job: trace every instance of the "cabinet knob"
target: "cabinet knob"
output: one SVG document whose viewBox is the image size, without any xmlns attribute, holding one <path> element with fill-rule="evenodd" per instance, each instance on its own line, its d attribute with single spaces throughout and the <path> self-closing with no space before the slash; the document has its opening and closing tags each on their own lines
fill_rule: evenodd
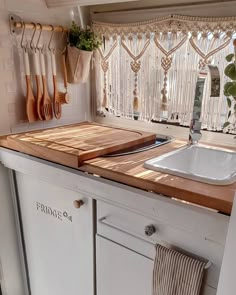
<svg viewBox="0 0 236 295">
<path fill-rule="evenodd" d="M 156 231 L 156 229 L 154 225 L 149 225 L 145 226 L 145 235 L 148 236 L 152 236 Z"/>
<path fill-rule="evenodd" d="M 73 202 L 73 206 L 78 209 L 85 203 L 81 200 L 76 200 Z"/>
</svg>

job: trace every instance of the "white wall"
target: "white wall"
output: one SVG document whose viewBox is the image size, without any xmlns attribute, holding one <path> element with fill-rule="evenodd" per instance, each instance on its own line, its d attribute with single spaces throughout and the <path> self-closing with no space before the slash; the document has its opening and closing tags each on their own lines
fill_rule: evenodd
<svg viewBox="0 0 236 295">
<path fill-rule="evenodd" d="M 60 120 L 55 119 L 49 122 L 39 122 L 31 124 L 27 123 L 25 111 L 25 98 L 24 100 L 25 88 L 24 71 L 22 62 L 21 49 L 19 46 L 21 36 L 13 36 L 10 34 L 8 18 L 10 12 L 21 16 L 23 20 L 28 21 L 39 22 L 47 24 L 55 24 L 69 26 L 73 17 L 73 10 L 68 8 L 48 9 L 45 4 L 44 0 L 0 0 L 0 91 L 1 95 L 0 102 L 0 135 L 17 132 L 68 124 L 89 119 L 89 83 L 77 85 L 69 85 L 69 91 L 71 95 L 71 103 L 62 107 L 63 114 Z M 49 88 L 52 93 L 51 69 L 48 64 Z M 50 33 L 44 33 L 42 40 L 46 41 L 50 38 Z M 64 90 L 60 72 L 60 81 L 59 85 L 61 90 Z M 61 65 L 58 58 L 58 70 L 61 71 Z M 28 32 L 26 37 L 30 38 L 32 32 Z M 55 36 L 55 40 L 59 38 L 59 36 Z M 75 14 L 76 21 L 78 19 Z"/>
</svg>

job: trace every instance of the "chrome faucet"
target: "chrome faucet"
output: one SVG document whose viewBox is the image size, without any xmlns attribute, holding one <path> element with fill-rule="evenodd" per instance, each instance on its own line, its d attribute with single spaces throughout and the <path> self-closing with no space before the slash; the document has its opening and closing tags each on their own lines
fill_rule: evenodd
<svg viewBox="0 0 236 295">
<path fill-rule="evenodd" d="M 210 65 L 206 65 L 205 67 L 200 70 L 197 81 L 196 85 L 195 94 L 194 100 L 193 115 L 190 125 L 189 142 L 190 145 L 195 144 L 197 144 L 201 137 L 202 136 L 201 131 L 201 123 L 200 119 L 201 115 L 203 98 L 203 93 L 205 81 L 207 77 L 208 71 L 210 72 L 211 86 L 211 93 L 210 97 L 219 97 L 220 95 L 220 75 L 219 70 L 217 66 Z"/>
</svg>

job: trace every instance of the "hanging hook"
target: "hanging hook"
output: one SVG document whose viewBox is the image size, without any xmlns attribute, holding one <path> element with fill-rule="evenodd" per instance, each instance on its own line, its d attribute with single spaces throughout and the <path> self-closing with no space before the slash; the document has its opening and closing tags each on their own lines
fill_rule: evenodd
<svg viewBox="0 0 236 295">
<path fill-rule="evenodd" d="M 35 35 L 37 27 L 38 26 L 34 23 L 32 23 L 34 26 L 34 31 L 32 35 L 32 37 L 30 43 L 30 47 L 32 50 L 37 48 L 33 46 L 33 42 Z"/>
<path fill-rule="evenodd" d="M 52 27 L 52 32 L 48 46 L 48 48 L 50 51 L 54 51 L 54 48 L 51 48 L 51 44 L 54 33 L 54 26 L 53 25 L 49 25 Z"/>
<path fill-rule="evenodd" d="M 22 25 L 23 29 L 21 40 L 21 48 L 24 49 L 22 48 L 26 49 L 27 45 L 27 42 L 24 46 L 23 43 L 25 32 L 25 22 L 22 21 Z"/>
<path fill-rule="evenodd" d="M 38 47 L 40 39 L 42 32 L 42 24 L 38 23 L 36 24 L 36 28 L 38 24 L 40 27 L 40 31 L 36 45 L 36 49 L 39 50 L 40 50 L 39 45 Z"/>
</svg>

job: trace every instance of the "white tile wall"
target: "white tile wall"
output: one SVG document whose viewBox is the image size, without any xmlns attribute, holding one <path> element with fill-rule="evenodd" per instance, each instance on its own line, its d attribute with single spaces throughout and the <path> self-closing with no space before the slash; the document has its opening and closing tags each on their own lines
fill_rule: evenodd
<svg viewBox="0 0 236 295">
<path fill-rule="evenodd" d="M 74 15 L 74 11 L 68 8 L 48 9 L 45 4 L 44 0 L 0 0 L 0 135 L 30 130 L 50 127 L 60 125 L 64 125 L 90 119 L 89 102 L 89 84 L 69 85 L 69 91 L 71 98 L 70 104 L 62 106 L 62 117 L 60 120 L 54 119 L 49 122 L 38 122 L 29 124 L 26 119 L 25 108 L 25 88 L 24 71 L 22 61 L 22 53 L 19 45 L 21 36 L 14 36 L 10 34 L 8 18 L 10 12 L 19 15 L 23 20 L 51 24 L 56 24 L 69 26 Z M 58 51 L 57 59 L 58 79 L 58 85 L 60 90 L 64 90 L 62 81 L 60 55 Z M 49 55 L 47 61 L 48 86 L 52 93 L 52 78 Z M 44 32 L 42 36 L 42 42 L 47 43 L 50 37 L 50 33 Z M 55 34 L 54 39 L 55 45 L 59 46 L 59 36 Z M 26 32 L 26 39 L 30 38 L 32 31 Z"/>
</svg>

